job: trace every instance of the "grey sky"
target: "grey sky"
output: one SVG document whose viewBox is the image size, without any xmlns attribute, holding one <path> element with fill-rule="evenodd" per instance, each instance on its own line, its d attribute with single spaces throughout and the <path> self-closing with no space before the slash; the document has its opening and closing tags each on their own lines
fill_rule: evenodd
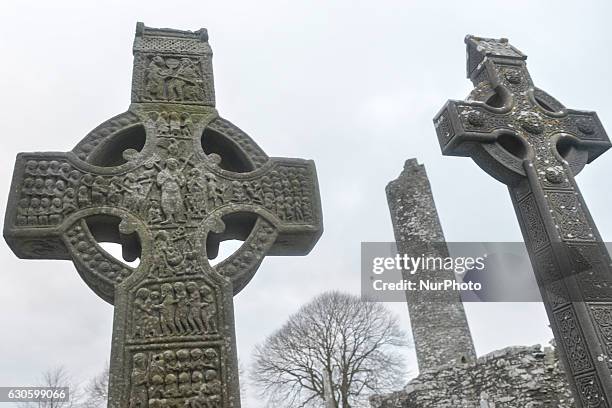
<svg viewBox="0 0 612 408">
<path fill-rule="evenodd" d="M 130 96 L 133 34 L 137 20 L 150 26 L 189 29 L 208 28 L 212 47 L 217 104 L 220 113 L 251 135 L 270 156 L 313 158 L 317 164 L 326 232 L 310 256 L 268 258 L 247 288 L 236 299 L 237 337 L 241 358 L 246 364 L 253 345 L 260 342 L 302 304 L 326 289 L 340 289 L 355 293 L 359 291 L 359 250 L 361 241 L 391 241 L 393 236 L 383 187 L 400 173 L 405 158 L 417 157 L 427 168 L 448 241 L 519 241 L 521 237 L 507 190 L 468 159 L 441 157 L 431 119 L 448 98 L 463 99 L 472 87 L 465 77 L 465 34 L 507 38 L 529 56 L 528 65 L 536 84 L 572 108 L 596 110 L 610 133 L 612 128 L 610 25 L 610 1 L 387 1 L 137 1 L 3 1 L 0 5 L 0 88 L 1 136 L 0 189 L 7 196 L 16 153 L 24 151 L 68 151 L 96 125 L 127 108 Z M 95 296 L 68 262 L 20 261 L 1 243 L 0 385 L 28 385 L 42 370 L 61 363 L 83 380 L 100 371 L 109 357 L 113 308 Z M 542 343 L 552 337 L 540 304 L 471 304 L 466 308 L 479 355 L 507 345 Z M 603 238 L 612 241 L 612 198 L 607 177 L 612 173 L 612 152 L 586 167 L 578 180 Z M 391 304 L 407 329 L 408 313 L 403 304 Z M 248 408 L 263 406 L 250 398 Z"/>
</svg>

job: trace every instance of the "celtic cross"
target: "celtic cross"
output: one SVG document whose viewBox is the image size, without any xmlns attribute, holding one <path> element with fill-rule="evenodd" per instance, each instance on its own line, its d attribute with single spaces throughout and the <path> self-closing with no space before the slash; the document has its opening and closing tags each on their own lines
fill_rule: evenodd
<svg viewBox="0 0 612 408">
<path fill-rule="evenodd" d="M 240 407 L 232 297 L 247 285 L 266 255 L 304 255 L 311 250 L 323 230 L 315 167 L 313 161 L 268 157 L 248 135 L 218 115 L 215 109 L 211 53 L 205 28 L 195 32 L 149 28 L 138 22 L 134 44 L 132 103 L 127 111 L 99 125 L 69 153 L 21 153 L 17 158 L 4 230 L 5 239 L 19 258 L 72 260 L 83 280 L 102 298 L 115 306 L 108 406 L 114 408 L 199 407 Z M 230 239 L 245 240 L 237 252 L 213 266 L 209 261 L 217 255 L 219 242 Z M 141 259 L 137 268 L 112 256 L 98 244 L 102 242 L 121 243 L 125 260 Z"/>
<path fill-rule="evenodd" d="M 612 274 L 610 258 L 574 179 L 586 164 L 595 159 L 610 147 L 610 142 L 596 114 L 591 112 L 568 109 L 547 93 L 534 86 L 525 64 L 526 56 L 504 40 L 467 36 L 467 74 L 475 86 L 467 101 L 449 101 L 435 117 L 434 122 L 443 154 L 470 157 L 486 172 L 508 186 L 563 364 L 578 407 L 612 407 Z"/>
</svg>

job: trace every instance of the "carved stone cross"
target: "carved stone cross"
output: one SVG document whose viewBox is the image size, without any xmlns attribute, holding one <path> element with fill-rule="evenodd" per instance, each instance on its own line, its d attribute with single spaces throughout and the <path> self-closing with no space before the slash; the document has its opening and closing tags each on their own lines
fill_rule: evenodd
<svg viewBox="0 0 612 408">
<path fill-rule="evenodd" d="M 215 109 L 211 53 L 205 28 L 195 32 L 149 28 L 138 22 L 135 38 L 132 101 L 128 111 L 102 123 L 68 153 L 21 153 L 17 158 L 3 236 L 19 258 L 72 260 L 82 278 L 99 296 L 115 306 L 111 361 L 109 408 L 201 407 L 240 407 L 232 297 L 247 284 L 266 255 L 306 255 L 322 233 L 321 209 L 314 162 L 297 159 L 269 158 L 248 135 L 218 115 Z M 233 255 L 212 267 L 208 260 L 216 256 L 220 241 L 237 238 L 245 241 Z M 98 242 L 122 243 L 125 260 L 141 259 L 136 268 L 114 258 Z"/>
<path fill-rule="evenodd" d="M 499 40 L 468 36 L 466 40 L 468 57 L 467 74 L 475 86 L 467 101 L 449 101 L 434 120 L 443 154 L 470 157 L 489 174 L 508 186 L 531 259 L 542 296 L 576 402 L 578 407 L 612 407 L 612 271 L 610 258 L 574 179 L 586 164 L 596 158 L 611 146 L 605 131 L 595 113 L 568 109 L 548 94 L 534 86 L 525 64 L 526 56 L 503 39 Z"/>
</svg>

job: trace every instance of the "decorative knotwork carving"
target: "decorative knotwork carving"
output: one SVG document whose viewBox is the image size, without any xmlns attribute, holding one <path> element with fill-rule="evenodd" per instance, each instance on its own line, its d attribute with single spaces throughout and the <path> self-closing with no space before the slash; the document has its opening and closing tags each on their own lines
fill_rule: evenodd
<svg viewBox="0 0 612 408">
<path fill-rule="evenodd" d="M 557 341 L 561 346 L 560 356 L 571 370 L 570 379 L 578 393 L 575 398 L 580 407 L 612 406 L 612 370 L 596 370 L 594 365 L 608 348 L 595 338 L 585 338 L 585 333 L 600 333 L 607 346 L 607 311 L 602 308 L 591 309 L 590 315 L 580 306 L 589 301 L 612 303 L 611 262 L 573 178 L 584 166 L 612 146 L 595 112 L 568 110 L 553 97 L 534 86 L 525 63 L 526 57 L 504 39 L 498 40 L 468 36 L 466 40 L 468 55 L 468 75 L 476 87 L 467 101 L 449 101 L 434 120 L 443 154 L 469 156 L 492 176 L 508 185 Z"/>
<path fill-rule="evenodd" d="M 111 119 L 92 131 L 71 153 L 31 153 L 18 156 L 4 237 L 20 257 L 71 259 L 87 284 L 101 297 L 115 305 L 109 407 L 240 407 L 233 324 L 232 297 L 248 283 L 267 254 L 304 254 L 310 251 L 321 233 L 320 201 L 313 162 L 297 159 L 270 159 L 248 135 L 226 120 L 219 118 L 214 108 L 210 51 L 205 30 L 194 32 L 148 28 L 139 24 L 134 49 L 133 102 L 128 112 Z M 216 257 L 220 241 L 241 238 L 245 243 L 224 261 L 213 266 L 209 260 Z M 97 241 L 119 243 L 127 260 L 141 259 L 135 268 L 107 253 Z"/>
</svg>

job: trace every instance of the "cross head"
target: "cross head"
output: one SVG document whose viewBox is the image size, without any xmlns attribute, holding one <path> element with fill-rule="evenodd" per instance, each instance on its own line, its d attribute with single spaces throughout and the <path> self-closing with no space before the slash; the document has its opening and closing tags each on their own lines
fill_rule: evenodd
<svg viewBox="0 0 612 408">
<path fill-rule="evenodd" d="M 578 407 L 612 407 L 612 401 L 612 332 L 612 274 L 610 258 L 576 183 L 574 178 L 585 166 L 610 148 L 610 141 L 595 112 L 568 109 L 546 92 L 535 86 L 526 67 L 526 56 L 504 39 L 494 39 L 469 36 L 465 39 L 467 46 L 467 75 L 475 87 L 465 101 L 449 101 L 435 117 L 434 122 L 443 155 L 469 156 L 485 171 L 508 186 L 560 354 Z"/>
<path fill-rule="evenodd" d="M 5 239 L 17 256 L 28 259 L 71 259 L 82 278 L 95 293 L 114 306 L 114 314 L 108 407 L 117 408 L 240 407 L 240 401 L 232 297 L 247 285 L 266 255 L 305 255 L 311 250 L 322 232 L 321 208 L 314 162 L 300 159 L 269 158 L 246 133 L 219 116 L 215 108 L 211 53 L 206 30 L 188 31 L 149 28 L 138 22 L 134 44 L 132 103 L 127 111 L 97 126 L 69 153 L 21 153 L 17 157 L 4 230 Z M 220 242 L 231 238 L 245 241 L 235 253 L 213 266 L 209 260 L 216 257 Z M 125 261 L 141 260 L 136 268 L 104 251 L 101 242 L 120 243 Z"/>
</svg>

